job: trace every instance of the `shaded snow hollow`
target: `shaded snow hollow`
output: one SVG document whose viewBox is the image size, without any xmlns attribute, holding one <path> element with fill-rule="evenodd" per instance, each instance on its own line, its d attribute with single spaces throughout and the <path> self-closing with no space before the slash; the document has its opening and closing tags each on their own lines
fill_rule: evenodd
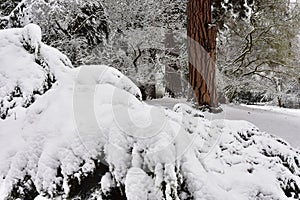
<svg viewBox="0 0 300 200">
<path fill-rule="evenodd" d="M 176 104 L 173 109 L 163 109 L 140 101 L 141 94 L 138 88 L 126 77 L 115 69 L 103 65 L 95 66 L 84 66 L 74 69 L 68 59 L 58 51 L 41 42 L 39 28 L 34 24 L 21 29 L 0 30 L 0 95 L 2 119 L 0 121 L 0 199 L 55 199 L 127 199 L 131 200 L 150 199 L 231 199 L 244 200 L 253 199 L 299 199 L 300 174 L 299 167 L 300 153 L 277 137 L 261 132 L 253 125 L 245 121 L 211 120 L 205 119 L 202 113 L 185 104 Z"/>
</svg>

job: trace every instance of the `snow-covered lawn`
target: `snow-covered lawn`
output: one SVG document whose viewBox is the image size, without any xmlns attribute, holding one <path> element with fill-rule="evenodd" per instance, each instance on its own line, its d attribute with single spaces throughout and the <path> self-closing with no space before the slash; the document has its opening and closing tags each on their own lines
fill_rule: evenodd
<svg viewBox="0 0 300 200">
<path fill-rule="evenodd" d="M 300 148 L 300 110 L 292 109 L 287 109 L 271 106 L 237 105 L 229 104 L 231 105 L 222 105 L 224 112 L 217 114 L 204 113 L 207 119 L 218 119 L 241 120 L 245 120 L 250 122 L 254 124 L 261 130 L 275 135 L 284 139 L 288 142 L 294 147 Z"/>
<path fill-rule="evenodd" d="M 276 107 L 272 106 L 254 105 L 247 105 L 223 104 L 222 106 L 223 112 L 217 114 L 205 112 L 204 114 L 207 119 L 211 120 L 216 119 L 239 120 L 243 120 L 248 121 L 252 123 L 257 126 L 260 130 L 277 136 L 284 139 L 294 147 L 300 149 L 300 109 L 289 109 Z M 181 99 L 161 98 L 163 99 L 158 99 L 147 101 L 149 104 L 166 107 L 170 109 L 177 103 L 183 103 L 187 101 L 185 99 Z"/>
</svg>

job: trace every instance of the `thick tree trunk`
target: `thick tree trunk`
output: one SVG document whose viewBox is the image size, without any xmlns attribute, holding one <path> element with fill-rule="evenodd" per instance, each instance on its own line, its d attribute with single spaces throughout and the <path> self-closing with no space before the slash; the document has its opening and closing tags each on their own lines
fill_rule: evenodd
<svg viewBox="0 0 300 200">
<path fill-rule="evenodd" d="M 194 95 L 199 105 L 207 105 L 211 107 L 217 107 L 216 81 L 215 76 L 216 47 L 217 27 L 211 24 L 211 0 L 189 0 L 187 11 L 188 19 L 188 25 L 187 30 L 188 38 L 189 60 L 189 77 L 191 86 L 194 92 Z"/>
</svg>

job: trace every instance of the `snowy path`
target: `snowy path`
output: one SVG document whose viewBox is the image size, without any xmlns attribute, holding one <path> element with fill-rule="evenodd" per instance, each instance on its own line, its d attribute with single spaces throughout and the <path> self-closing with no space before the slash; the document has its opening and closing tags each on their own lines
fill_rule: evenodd
<svg viewBox="0 0 300 200">
<path fill-rule="evenodd" d="M 206 113 L 206 118 L 211 119 L 220 119 L 225 118 L 223 119 L 238 120 L 245 120 L 250 122 L 256 125 L 261 131 L 265 131 L 272 134 L 276 135 L 284 139 L 289 142 L 292 146 L 300 148 L 300 110 L 292 110 L 289 113 L 289 109 L 272 109 L 272 107 L 252 106 L 228 105 L 222 105 L 224 112 L 218 114 L 214 114 Z M 292 112 L 297 111 L 299 112 Z"/>
<path fill-rule="evenodd" d="M 205 117 L 208 119 L 218 119 L 241 120 L 245 120 L 250 122 L 256 125 L 260 130 L 273 134 L 282 138 L 288 142 L 294 147 L 300 148 L 300 110 L 282 109 L 274 107 L 260 106 L 233 105 L 222 105 L 224 112 L 217 114 L 205 113 Z M 154 105 L 160 105 L 165 107 L 172 108 L 175 104 L 180 102 L 184 102 L 184 100 L 177 100 L 165 98 L 157 100 L 147 101 L 147 103 Z"/>
</svg>

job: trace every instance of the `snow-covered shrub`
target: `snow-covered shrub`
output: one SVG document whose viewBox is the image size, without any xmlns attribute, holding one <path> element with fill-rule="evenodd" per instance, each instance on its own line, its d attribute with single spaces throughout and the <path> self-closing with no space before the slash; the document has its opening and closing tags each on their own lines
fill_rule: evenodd
<svg viewBox="0 0 300 200">
<path fill-rule="evenodd" d="M 52 88 L 56 81 L 58 76 L 64 71 L 68 71 L 72 65 L 67 57 L 55 49 L 46 45 L 41 42 L 41 31 L 40 27 L 34 24 L 29 24 L 23 28 L 19 28 L 0 31 L 0 56 L 1 54 L 0 63 L 0 110 L 1 119 L 5 119 L 7 116 L 11 116 L 14 112 L 15 117 L 18 117 L 14 108 L 18 106 L 21 106 L 25 108 L 31 105 L 39 95 L 43 94 L 47 91 Z"/>
<path fill-rule="evenodd" d="M 7 28 L 19 28 L 31 23 L 38 24 L 42 29 L 44 34 L 43 41 L 47 44 L 57 48 L 71 59 L 75 67 L 81 64 L 86 57 L 91 54 L 91 50 L 97 45 L 101 44 L 107 40 L 109 29 L 102 1 L 98 0 L 78 0 L 74 1 L 62 0 L 50 0 L 46 1 L 42 0 L 22 0 L 22 1 L 10 3 L 13 8 L 7 7 L 4 12 L 5 16 L 1 17 L 1 8 L 2 6 L 6 7 L 5 2 L 0 2 L 0 29 Z"/>
<path fill-rule="evenodd" d="M 23 45 L 25 49 L 31 53 L 34 53 L 37 57 L 38 52 L 40 48 L 42 38 L 42 34 L 41 29 L 38 25 L 34 24 L 27 24 L 23 29 L 22 33 Z"/>
<path fill-rule="evenodd" d="M 215 120 L 211 121 L 204 118 L 201 112 L 184 104 L 178 104 L 171 110 L 148 105 L 140 101 L 141 93 L 135 84 L 117 70 L 101 65 L 83 66 L 73 70 L 67 58 L 56 50 L 41 43 L 38 59 L 46 65 L 37 64 L 35 55 L 25 50 L 21 42 L 23 29 L 0 30 L 0 40 L 4 47 L 0 47 L 1 77 L 0 92 L 2 101 L 1 110 L 9 102 L 17 102 L 9 112 L 17 115 L 6 115 L 5 119 L 0 121 L 0 199 L 126 199 L 130 200 L 141 199 L 155 200 L 160 199 L 239 199 L 299 199 L 300 173 L 300 152 L 279 138 L 259 131 L 255 126 L 247 122 L 239 121 Z M 43 85 L 48 73 L 52 74 L 56 80 L 49 89 L 38 94 L 33 91 L 38 91 Z M 23 100 L 33 94 L 35 98 L 27 108 L 23 106 Z"/>
</svg>

